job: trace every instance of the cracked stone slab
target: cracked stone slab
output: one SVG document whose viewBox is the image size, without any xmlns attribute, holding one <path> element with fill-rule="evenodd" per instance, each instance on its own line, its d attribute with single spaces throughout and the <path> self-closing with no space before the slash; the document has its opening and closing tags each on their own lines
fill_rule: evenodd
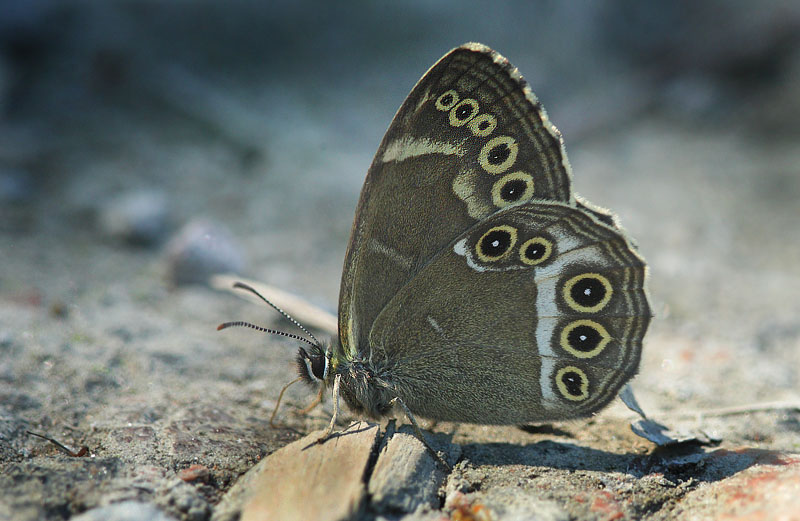
<svg viewBox="0 0 800 521">
<path fill-rule="evenodd" d="M 434 507 L 438 502 L 439 489 L 447 476 L 446 472 L 414 434 L 411 425 L 405 425 L 395 431 L 394 423 L 390 423 L 383 441 L 375 467 L 369 479 L 368 489 L 371 497 L 370 507 L 379 512 L 413 512 L 422 507 Z M 448 443 L 444 444 L 440 436 L 425 435 L 434 450 L 445 451 L 444 458 L 450 465 L 454 464 L 460 454 L 460 446 Z"/>
<path fill-rule="evenodd" d="M 352 425 L 323 444 L 315 443 L 323 431 L 316 431 L 270 455 L 240 479 L 219 505 L 214 516 L 214 521 L 277 519 L 308 519 L 336 521 L 364 515 L 370 518 L 384 514 L 395 516 L 400 513 L 431 512 L 438 507 L 440 489 L 448 474 L 414 434 L 410 425 L 396 429 L 392 421 L 384 434 L 377 425 L 361 422 Z M 449 442 L 447 435 L 428 435 L 427 440 L 452 465 L 460 457 L 460 447 Z"/>
<path fill-rule="evenodd" d="M 363 507 L 366 496 L 366 485 L 363 478 L 380 439 L 380 429 L 378 425 L 358 421 L 322 444 L 316 443 L 323 431 L 316 431 L 276 451 L 257 464 L 234 486 L 215 512 L 214 520 L 236 519 L 240 507 L 242 521 L 252 521 L 266 519 L 312 519 L 320 521 L 335 521 L 353 518 Z"/>
</svg>

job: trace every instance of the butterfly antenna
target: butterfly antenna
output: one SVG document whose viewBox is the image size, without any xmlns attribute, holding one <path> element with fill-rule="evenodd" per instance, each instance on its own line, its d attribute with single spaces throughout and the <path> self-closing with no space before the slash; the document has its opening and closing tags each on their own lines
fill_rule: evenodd
<svg viewBox="0 0 800 521">
<path fill-rule="evenodd" d="M 319 346 L 310 340 L 302 336 L 262 327 L 248 322 L 240 321 L 236 321 L 234 322 L 228 322 L 220 324 L 217 328 L 218 331 L 232 327 L 246 327 L 254 329 L 258 331 L 282 336 L 297 340 L 303 341 L 313 346 Z"/>
<path fill-rule="evenodd" d="M 316 345 L 321 345 L 318 339 L 312 334 L 301 324 L 285 311 L 270 301 L 262 295 L 254 288 L 242 282 L 236 282 L 233 286 L 234 288 L 243 289 L 252 293 L 274 309 L 291 322 L 313 340 Z"/>
</svg>

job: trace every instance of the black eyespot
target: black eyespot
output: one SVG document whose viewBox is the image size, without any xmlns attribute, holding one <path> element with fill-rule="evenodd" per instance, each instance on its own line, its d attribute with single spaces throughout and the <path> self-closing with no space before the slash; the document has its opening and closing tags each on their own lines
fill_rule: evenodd
<svg viewBox="0 0 800 521">
<path fill-rule="evenodd" d="M 588 353 L 594 350 L 599 345 L 603 338 L 598 330 L 588 325 L 577 325 L 569 331 L 567 338 L 569 346 L 576 350 L 584 353 Z"/>
<path fill-rule="evenodd" d="M 612 298 L 613 290 L 613 286 L 607 277 L 598 273 L 584 273 L 574 276 L 565 282 L 562 295 L 567 306 L 576 311 L 586 313 L 595 313 L 605 308 Z"/>
<path fill-rule="evenodd" d="M 460 127 L 473 120 L 478 113 L 479 109 L 479 105 L 477 101 L 470 98 L 466 98 L 456 104 L 449 113 L 449 123 L 453 126 Z"/>
<path fill-rule="evenodd" d="M 473 111 L 473 107 L 471 105 L 465 104 L 458 107 L 455 112 L 455 117 L 460 120 L 463 120 L 467 118 L 471 115 Z"/>
<path fill-rule="evenodd" d="M 573 301 L 583 307 L 590 308 L 596 306 L 602 302 L 606 295 L 606 287 L 601 281 L 593 277 L 584 277 L 574 283 L 569 291 Z"/>
<path fill-rule="evenodd" d="M 499 208 L 503 208 L 521 201 L 530 199 L 534 193 L 534 183 L 532 177 L 524 171 L 518 171 L 504 175 L 493 184 L 491 193 L 492 195 L 492 202 Z"/>
<path fill-rule="evenodd" d="M 537 236 L 525 241 L 520 248 L 520 259 L 523 263 L 531 266 L 535 266 L 543 263 L 550 259 L 553 254 L 553 242 L 543 236 Z"/>
<path fill-rule="evenodd" d="M 505 135 L 494 137 L 486 142 L 481 149 L 478 155 L 478 162 L 480 166 L 490 174 L 501 174 L 507 171 L 515 163 L 519 150 L 519 146 L 515 139 L 510 136 Z M 488 135 L 492 129 L 490 129 L 482 134 L 477 134 L 481 131 L 476 127 L 471 130 L 477 135 Z"/>
<path fill-rule="evenodd" d="M 560 393 L 565 399 L 572 401 L 581 401 L 586 400 L 589 396 L 589 380 L 585 372 L 576 366 L 567 366 L 560 369 L 555 376 L 555 382 Z"/>
<path fill-rule="evenodd" d="M 491 134 L 497 126 L 497 120 L 495 116 L 491 114 L 485 113 L 476 116 L 469 122 L 469 128 L 474 135 L 480 137 L 485 137 Z"/>
<path fill-rule="evenodd" d="M 435 106 L 437 110 L 444 111 L 448 111 L 454 107 L 458 103 L 459 97 L 458 93 L 454 90 L 448 90 L 440 95 L 435 102 Z"/>
<path fill-rule="evenodd" d="M 507 182 L 501 187 L 500 194 L 502 199 L 507 202 L 517 202 L 523 195 L 527 188 L 527 183 L 521 179 L 512 179 Z"/>
<path fill-rule="evenodd" d="M 491 148 L 488 153 L 487 160 L 489 164 L 493 165 L 497 165 L 501 164 L 507 160 L 511 152 L 509 146 L 505 143 L 501 143 Z"/>
<path fill-rule="evenodd" d="M 547 252 L 547 246 L 541 243 L 530 243 L 525 250 L 524 254 L 527 259 L 534 261 L 540 260 L 544 257 Z"/>
<path fill-rule="evenodd" d="M 491 231 L 484 236 L 480 243 L 480 249 L 483 254 L 488 257 L 500 257 L 509 249 L 512 239 L 512 234 L 505 230 L 499 229 Z"/>
<path fill-rule="evenodd" d="M 579 397 L 583 395 L 584 380 L 582 375 L 576 371 L 569 370 L 562 372 L 560 378 L 568 394 L 574 397 Z"/>
<path fill-rule="evenodd" d="M 505 224 L 492 227 L 485 232 L 477 241 L 474 248 L 478 259 L 485 262 L 494 262 L 503 259 L 516 245 L 518 232 L 516 228 L 510 225 Z"/>
<path fill-rule="evenodd" d="M 566 324 L 561 331 L 559 342 L 560 347 L 569 354 L 577 358 L 584 359 L 588 359 L 596 357 L 600 355 L 612 340 L 611 336 L 603 325 L 593 320 L 585 319 L 579 319 Z"/>
</svg>

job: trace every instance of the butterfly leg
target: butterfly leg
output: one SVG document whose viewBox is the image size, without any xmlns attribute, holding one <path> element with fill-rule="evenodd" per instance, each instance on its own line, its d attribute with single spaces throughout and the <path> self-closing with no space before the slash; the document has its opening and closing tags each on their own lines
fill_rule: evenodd
<svg viewBox="0 0 800 521">
<path fill-rule="evenodd" d="M 278 426 L 273 422 L 276 416 L 282 399 L 285 392 L 290 386 L 302 380 L 302 377 L 299 377 L 285 385 L 281 390 L 272 413 L 270 417 L 269 423 L 272 428 L 277 428 Z"/>
<path fill-rule="evenodd" d="M 324 386 L 320 386 L 320 389 L 316 397 L 307 407 L 300 410 L 300 413 L 304 415 L 307 414 L 316 407 L 322 403 L 324 391 L 325 390 Z"/>
<path fill-rule="evenodd" d="M 452 467 L 444 460 L 440 454 L 431 447 L 423 433 L 415 417 L 403 401 L 399 397 L 395 397 L 391 401 L 400 405 L 411 424 L 417 437 L 434 457 L 444 468 L 448 472 L 452 472 Z"/>
<path fill-rule="evenodd" d="M 333 414 L 329 425 L 326 429 L 321 437 L 316 441 L 319 443 L 325 442 L 330 436 L 333 431 L 337 419 L 339 414 L 339 396 L 341 375 L 337 374 L 335 377 L 333 388 Z"/>
</svg>

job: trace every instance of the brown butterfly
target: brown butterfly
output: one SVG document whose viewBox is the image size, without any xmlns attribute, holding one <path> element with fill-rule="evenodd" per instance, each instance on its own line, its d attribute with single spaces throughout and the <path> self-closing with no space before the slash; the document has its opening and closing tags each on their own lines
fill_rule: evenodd
<svg viewBox="0 0 800 521">
<path fill-rule="evenodd" d="M 450 51 L 421 78 L 396 114 L 369 169 L 358 204 L 342 277 L 337 336 L 327 345 L 311 339 L 297 354 L 301 378 L 333 390 L 335 403 L 329 434 L 337 416 L 339 395 L 356 412 L 380 418 L 399 405 L 415 425 L 414 415 L 436 420 L 490 424 L 509 424 L 566 419 L 590 415 L 607 404 L 636 372 L 651 313 L 645 289 L 646 263 L 609 213 L 578 198 L 571 188 L 571 172 L 560 134 L 516 68 L 497 52 L 472 42 Z"/>
</svg>

